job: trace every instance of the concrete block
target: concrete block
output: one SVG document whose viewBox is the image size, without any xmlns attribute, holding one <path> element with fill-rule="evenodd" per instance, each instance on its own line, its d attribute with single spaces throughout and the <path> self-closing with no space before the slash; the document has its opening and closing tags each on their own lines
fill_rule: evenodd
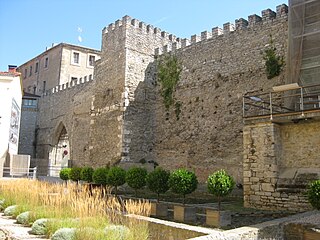
<svg viewBox="0 0 320 240">
<path fill-rule="evenodd" d="M 194 207 L 185 206 L 181 205 L 175 205 L 174 208 L 174 220 L 181 222 L 195 222 L 196 220 L 196 208 Z"/>
</svg>

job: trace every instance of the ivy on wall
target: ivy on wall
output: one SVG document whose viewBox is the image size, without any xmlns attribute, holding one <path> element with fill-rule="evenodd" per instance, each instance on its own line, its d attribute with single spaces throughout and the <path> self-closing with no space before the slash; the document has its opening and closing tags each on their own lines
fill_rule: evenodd
<svg viewBox="0 0 320 240">
<path fill-rule="evenodd" d="M 276 48 L 271 35 L 270 36 L 270 42 L 265 50 L 264 49 L 263 56 L 264 61 L 265 59 L 265 63 L 267 78 L 270 79 L 271 79 L 277 76 L 279 76 L 282 70 L 284 63 L 284 61 L 283 56 L 278 55 L 276 52 L 277 49 Z"/>
<path fill-rule="evenodd" d="M 181 74 L 182 69 L 181 65 L 176 56 L 172 55 L 165 55 L 158 59 L 157 66 L 157 76 L 159 81 L 161 85 L 161 96 L 163 97 L 163 101 L 165 106 L 167 110 L 175 103 L 174 96 L 174 92 L 177 84 L 179 80 L 180 72 Z M 178 115 L 176 111 L 177 119 L 178 120 L 179 118 L 181 103 L 179 103 L 179 111 L 178 109 L 179 114 Z"/>
</svg>

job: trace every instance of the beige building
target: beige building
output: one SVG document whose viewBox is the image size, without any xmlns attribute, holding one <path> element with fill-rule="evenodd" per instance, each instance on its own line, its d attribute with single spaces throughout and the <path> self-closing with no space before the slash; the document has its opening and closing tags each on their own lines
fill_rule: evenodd
<svg viewBox="0 0 320 240">
<path fill-rule="evenodd" d="M 18 67 L 18 71 L 22 73 L 23 87 L 24 92 L 41 95 L 48 90 L 60 85 L 70 83 L 73 81 L 90 81 L 93 77 L 94 65 L 96 60 L 100 59 L 100 51 L 84 47 L 64 43 L 60 43 L 51 47 L 44 52 Z"/>
</svg>

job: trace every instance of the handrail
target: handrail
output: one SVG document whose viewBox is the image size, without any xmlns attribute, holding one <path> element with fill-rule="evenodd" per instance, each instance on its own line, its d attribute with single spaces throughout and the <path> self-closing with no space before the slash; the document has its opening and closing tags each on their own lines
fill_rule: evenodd
<svg viewBox="0 0 320 240">
<path fill-rule="evenodd" d="M 314 110 L 320 110 L 320 84 L 314 84 L 312 85 L 304 86 L 298 87 L 300 88 L 274 92 L 274 91 L 267 93 L 254 94 L 254 92 L 248 93 L 243 94 L 243 118 L 261 116 L 269 116 L 272 121 L 274 114 L 295 113 L 300 113 L 303 117 L 305 111 Z"/>
</svg>

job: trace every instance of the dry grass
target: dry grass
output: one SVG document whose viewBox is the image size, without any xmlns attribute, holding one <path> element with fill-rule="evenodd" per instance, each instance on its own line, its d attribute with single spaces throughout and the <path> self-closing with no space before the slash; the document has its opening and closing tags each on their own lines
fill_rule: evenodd
<svg viewBox="0 0 320 240">
<path fill-rule="evenodd" d="M 6 205 L 10 205 L 15 204 L 19 206 L 15 216 L 25 211 L 32 211 L 31 221 L 41 218 L 46 218 L 59 219 L 59 221 L 55 220 L 50 221 L 48 229 L 48 238 L 54 233 L 54 231 L 61 227 L 78 227 L 81 234 L 77 234 L 77 240 L 83 239 L 83 236 L 90 236 L 89 240 L 101 239 L 102 229 L 109 224 L 125 224 L 130 230 L 130 235 L 127 239 L 147 239 L 148 235 L 147 224 L 133 219 L 124 218 L 121 213 L 125 211 L 128 213 L 147 216 L 150 212 L 150 203 L 143 201 L 127 201 L 123 203 L 113 196 L 108 189 L 95 189 L 91 190 L 84 186 L 71 183 L 66 186 L 59 184 L 49 184 L 49 183 L 25 179 L 0 181 L 0 189 L 1 197 L 5 199 Z M 92 229 L 101 229 L 96 234 L 92 234 Z"/>
</svg>

